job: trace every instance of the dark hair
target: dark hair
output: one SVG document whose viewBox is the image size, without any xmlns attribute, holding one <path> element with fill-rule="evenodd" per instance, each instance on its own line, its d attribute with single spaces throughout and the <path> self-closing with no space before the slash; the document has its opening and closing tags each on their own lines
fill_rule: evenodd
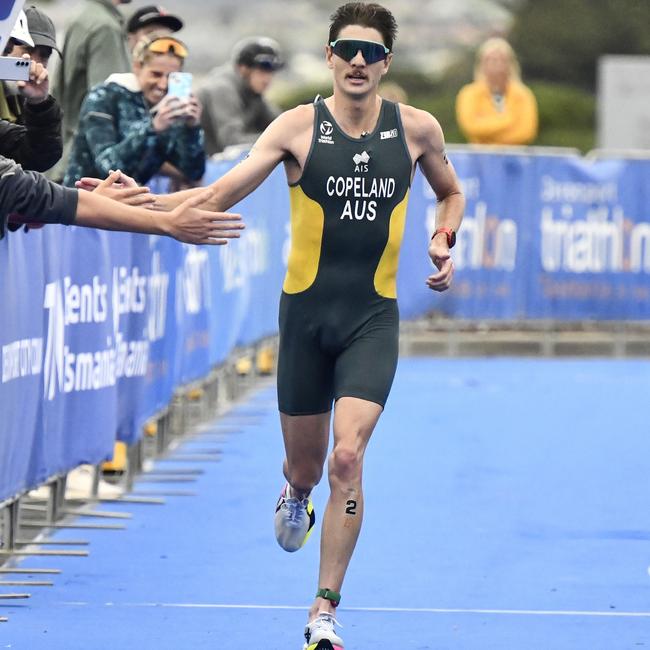
<svg viewBox="0 0 650 650">
<path fill-rule="evenodd" d="M 341 30 L 348 25 L 359 25 L 378 30 L 382 35 L 384 45 L 392 51 L 397 32 L 397 24 L 391 12 L 377 3 L 350 2 L 339 7 L 331 17 L 331 21 L 328 43 L 337 40 Z"/>
</svg>

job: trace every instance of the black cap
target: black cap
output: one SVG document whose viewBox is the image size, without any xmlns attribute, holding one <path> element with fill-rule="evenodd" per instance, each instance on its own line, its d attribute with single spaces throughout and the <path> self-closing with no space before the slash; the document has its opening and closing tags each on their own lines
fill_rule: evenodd
<svg viewBox="0 0 650 650">
<path fill-rule="evenodd" d="M 56 33 L 54 25 L 51 19 L 43 12 L 34 6 L 30 6 L 25 9 L 25 14 L 27 18 L 29 32 L 31 36 L 35 46 L 42 46 L 49 47 L 61 54 L 56 43 Z"/>
<path fill-rule="evenodd" d="M 275 71 L 283 67 L 284 62 L 281 56 L 280 48 L 277 42 L 270 38 L 264 37 L 254 37 L 245 40 L 236 45 L 234 59 L 236 64 L 253 68 L 254 67 Z"/>
<path fill-rule="evenodd" d="M 146 6 L 136 11 L 128 20 L 126 24 L 126 29 L 127 33 L 133 33 L 145 26 L 153 24 L 159 24 L 169 28 L 174 32 L 178 31 L 183 28 L 184 23 L 180 18 L 167 12 L 163 7 L 150 5 L 152 6 Z"/>
</svg>

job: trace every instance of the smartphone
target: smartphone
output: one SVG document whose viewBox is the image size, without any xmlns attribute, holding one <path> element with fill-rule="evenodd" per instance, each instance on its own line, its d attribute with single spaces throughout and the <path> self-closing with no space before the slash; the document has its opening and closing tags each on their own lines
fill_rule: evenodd
<svg viewBox="0 0 650 650">
<path fill-rule="evenodd" d="M 0 57 L 0 80 L 25 81 L 29 81 L 30 71 L 30 67 L 31 61 L 26 59 L 11 57 Z"/>
<path fill-rule="evenodd" d="M 184 100 L 189 99 L 192 91 L 192 74 L 187 72 L 173 72 L 169 74 L 168 83 L 168 95 L 174 96 Z"/>
</svg>

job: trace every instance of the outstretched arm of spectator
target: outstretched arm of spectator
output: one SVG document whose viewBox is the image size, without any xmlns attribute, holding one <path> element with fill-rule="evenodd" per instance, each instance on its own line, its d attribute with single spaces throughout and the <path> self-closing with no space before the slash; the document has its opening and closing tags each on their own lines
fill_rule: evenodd
<svg viewBox="0 0 650 650">
<path fill-rule="evenodd" d="M 186 243 L 201 244 L 226 244 L 228 239 L 238 237 L 242 226 L 240 215 L 203 211 L 194 206 L 206 202 L 206 196 L 199 194 L 185 201 L 169 213 L 156 213 L 145 208 L 128 206 L 103 196 L 101 192 L 103 185 L 112 186 L 119 177 L 119 172 L 115 172 L 102 182 L 95 192 L 87 192 L 60 186 L 49 181 L 38 173 L 25 171 L 12 160 L 0 156 L 0 237 L 4 233 L 9 216 L 15 222 L 57 223 L 141 233 L 168 235 Z M 205 190 L 204 194 L 210 194 L 210 190 Z"/>
<path fill-rule="evenodd" d="M 150 234 L 167 235 L 185 243 L 198 244 L 224 245 L 230 239 L 239 237 L 239 232 L 243 227 L 240 216 L 228 213 L 219 213 L 202 210 L 195 207 L 205 202 L 206 198 L 200 194 L 185 201 L 171 212 L 167 213 L 155 212 L 145 208 L 127 206 L 105 197 L 98 191 L 92 192 L 79 192 L 79 201 L 75 221 L 76 225 L 105 229 Z M 110 176 L 105 182 L 112 184 L 114 179 Z M 210 190 L 205 190 L 205 194 L 210 194 Z"/>
</svg>

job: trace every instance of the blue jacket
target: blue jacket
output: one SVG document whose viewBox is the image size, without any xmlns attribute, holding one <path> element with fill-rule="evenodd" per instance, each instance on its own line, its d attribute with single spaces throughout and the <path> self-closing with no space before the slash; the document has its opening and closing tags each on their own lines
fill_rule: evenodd
<svg viewBox="0 0 650 650">
<path fill-rule="evenodd" d="M 110 170 L 120 170 L 132 177 L 140 184 L 144 184 L 159 171 L 165 161 L 175 166 L 190 180 L 199 180 L 205 172 L 205 155 L 203 147 L 203 130 L 199 127 L 190 127 L 180 122 L 160 134 L 153 129 L 151 111 L 132 73 L 111 75 L 106 82 L 93 87 L 82 104 L 78 126 L 64 179 L 64 185 L 74 186 L 74 182 L 84 176 L 103 178 L 107 176 Z"/>
</svg>

